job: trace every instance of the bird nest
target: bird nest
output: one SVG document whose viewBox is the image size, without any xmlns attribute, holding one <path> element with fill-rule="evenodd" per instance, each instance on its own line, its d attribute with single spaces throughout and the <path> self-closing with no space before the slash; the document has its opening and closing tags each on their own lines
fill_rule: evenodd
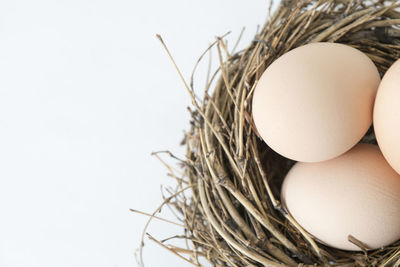
<svg viewBox="0 0 400 267">
<path fill-rule="evenodd" d="M 184 141 L 187 151 L 184 161 L 176 158 L 183 168 L 184 177 L 178 177 L 171 171 L 177 182 L 177 190 L 164 199 L 163 205 L 170 205 L 178 212 L 183 224 L 186 247 L 178 247 L 152 239 L 178 256 L 196 266 L 202 266 L 203 258 L 215 266 L 398 266 L 400 262 L 400 242 L 372 251 L 364 249 L 360 243 L 350 237 L 350 241 L 360 246 L 361 252 L 345 251 L 328 247 L 314 241 L 280 205 L 280 190 L 283 179 L 294 162 L 277 154 L 261 140 L 252 120 L 252 94 L 259 78 L 267 67 L 285 52 L 305 44 L 315 42 L 336 42 L 345 44 L 361 50 L 373 61 L 382 75 L 394 61 L 400 57 L 400 22 L 399 1 L 361 1 L 306 0 L 302 1 L 282 1 L 245 50 L 234 53 L 228 51 L 223 37 L 217 39 L 214 45 L 219 51 L 220 66 L 211 78 L 204 91 L 204 95 L 200 100 L 195 94 L 191 83 L 187 84 L 179 73 L 192 100 L 190 130 L 186 133 Z M 375 142 L 371 128 L 361 142 Z M 167 52 L 171 56 L 165 45 L 159 37 Z"/>
</svg>

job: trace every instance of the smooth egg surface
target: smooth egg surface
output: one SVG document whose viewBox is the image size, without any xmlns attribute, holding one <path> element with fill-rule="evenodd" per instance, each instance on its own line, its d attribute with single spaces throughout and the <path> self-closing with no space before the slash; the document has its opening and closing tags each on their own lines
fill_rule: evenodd
<svg viewBox="0 0 400 267">
<path fill-rule="evenodd" d="M 400 60 L 397 60 L 387 71 L 383 77 L 378 90 L 375 102 L 373 121 L 376 138 L 382 152 L 389 163 L 399 174 L 400 172 Z"/>
<path fill-rule="evenodd" d="M 287 175 L 283 183 L 281 194 L 281 199 L 284 206 L 297 222 L 312 236 L 318 241 L 332 247 L 345 250 L 361 250 L 347 239 L 350 234 L 371 249 L 379 248 L 390 244 L 400 239 L 400 176 L 388 164 L 377 146 L 368 144 L 358 144 L 348 152 L 332 160 L 315 163 L 308 163 L 300 162 L 295 164 Z"/>
<path fill-rule="evenodd" d="M 294 49 L 284 54 L 272 63 L 263 73 L 255 88 L 252 105 L 252 111 L 255 124 L 258 131 L 263 140 L 274 150 L 285 157 L 298 161 L 309 162 L 317 162 L 331 159 L 340 155 L 352 148 L 362 137 L 366 133 L 372 122 L 373 105 L 380 79 L 378 71 L 373 62 L 361 51 L 346 45 L 335 43 L 312 43 Z"/>
</svg>

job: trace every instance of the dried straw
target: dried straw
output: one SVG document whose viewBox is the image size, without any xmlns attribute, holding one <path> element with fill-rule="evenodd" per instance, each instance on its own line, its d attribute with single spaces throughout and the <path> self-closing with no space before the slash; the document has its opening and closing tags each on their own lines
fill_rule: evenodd
<svg viewBox="0 0 400 267">
<path fill-rule="evenodd" d="M 177 180 L 177 190 L 171 194 L 150 218 L 149 222 L 164 204 L 171 206 L 178 212 L 184 226 L 184 237 L 187 247 L 181 248 L 158 241 L 151 237 L 153 241 L 196 266 L 201 266 L 199 258 L 204 258 L 216 266 L 400 266 L 400 243 L 368 252 L 361 242 L 349 235 L 349 240 L 362 248 L 363 252 L 349 252 L 330 248 L 315 242 L 281 207 L 279 200 L 282 180 L 293 162 L 275 153 L 259 138 L 251 118 L 251 99 L 254 88 L 263 71 L 279 56 L 294 48 L 310 42 L 338 42 L 352 46 L 366 53 L 375 63 L 381 74 L 400 56 L 400 22 L 399 1 L 362 1 L 305 0 L 301 1 L 282 1 L 279 7 L 271 16 L 247 48 L 236 53 L 229 52 L 223 38 L 217 38 L 215 44 L 221 65 L 209 81 L 202 99 L 198 100 L 193 89 L 193 82 L 187 84 L 162 40 L 158 35 L 192 99 L 193 108 L 189 109 L 192 116 L 190 131 L 186 134 L 184 142 L 187 148 L 186 159 L 180 161 L 184 171 L 183 177 L 178 177 L 175 170 L 167 165 L 171 176 Z M 372 128 L 363 140 L 367 142 L 374 142 Z M 211 46 L 200 59 L 210 50 Z"/>
</svg>

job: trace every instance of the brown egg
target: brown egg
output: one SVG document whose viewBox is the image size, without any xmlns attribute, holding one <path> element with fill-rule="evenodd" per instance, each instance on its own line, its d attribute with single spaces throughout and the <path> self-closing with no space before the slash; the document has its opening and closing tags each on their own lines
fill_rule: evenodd
<svg viewBox="0 0 400 267">
<path fill-rule="evenodd" d="M 387 163 L 377 146 L 368 144 L 358 144 L 353 149 L 334 159 L 327 161 L 315 163 L 296 163 L 287 175 L 282 186 L 281 197 L 283 204 L 298 223 L 317 240 L 332 247 L 347 250 L 360 250 L 357 246 L 348 241 L 348 236 L 351 235 L 372 249 L 388 245 L 400 239 L 400 176 Z"/>
<path fill-rule="evenodd" d="M 389 164 L 400 174 L 400 60 L 397 60 L 386 72 L 379 86 L 375 102 L 373 121 L 376 138 L 382 152 Z"/>
<path fill-rule="evenodd" d="M 252 109 L 255 125 L 262 138 L 273 150 L 286 157 L 294 160 L 306 162 L 316 162 L 331 159 L 340 155 L 352 148 L 362 137 L 366 133 L 372 122 L 373 103 L 380 80 L 379 74 L 374 64 L 365 54 L 354 48 L 342 44 L 332 43 L 312 43 L 292 50 L 277 59 L 265 70 L 258 83 L 254 92 Z"/>
</svg>

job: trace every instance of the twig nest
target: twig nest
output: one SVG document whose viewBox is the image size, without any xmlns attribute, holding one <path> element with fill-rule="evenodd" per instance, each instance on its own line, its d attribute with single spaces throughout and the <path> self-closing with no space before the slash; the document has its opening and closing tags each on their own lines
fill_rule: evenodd
<svg viewBox="0 0 400 267">
<path fill-rule="evenodd" d="M 168 201 L 182 216 L 185 227 L 186 248 L 168 247 L 176 253 L 188 256 L 186 260 L 198 266 L 202 265 L 199 258 L 204 258 L 216 266 L 392 266 L 400 263 L 400 242 L 376 250 L 356 252 L 331 248 L 316 241 L 302 229 L 280 205 L 282 180 L 295 162 L 279 155 L 262 141 L 252 121 L 252 100 L 254 89 L 265 69 L 284 53 L 308 43 L 321 42 L 332 42 L 345 44 L 363 52 L 373 61 L 381 76 L 400 55 L 400 15 L 397 1 L 354 1 L 306 0 L 301 1 L 283 1 L 277 10 L 268 20 L 246 49 L 231 55 L 222 40 L 216 41 L 221 58 L 226 55 L 217 74 L 211 77 L 220 77 L 213 88 L 206 88 L 204 98 L 199 101 L 188 87 L 194 106 L 190 130 L 186 135 L 185 142 L 187 149 L 186 159 L 182 163 L 184 167 L 184 177 L 177 180 L 179 189 Z M 361 141 L 375 143 L 371 128 Z M 185 195 L 185 189 L 191 189 L 191 195 Z M 301 123 L 294 131 L 302 128 Z"/>
</svg>

